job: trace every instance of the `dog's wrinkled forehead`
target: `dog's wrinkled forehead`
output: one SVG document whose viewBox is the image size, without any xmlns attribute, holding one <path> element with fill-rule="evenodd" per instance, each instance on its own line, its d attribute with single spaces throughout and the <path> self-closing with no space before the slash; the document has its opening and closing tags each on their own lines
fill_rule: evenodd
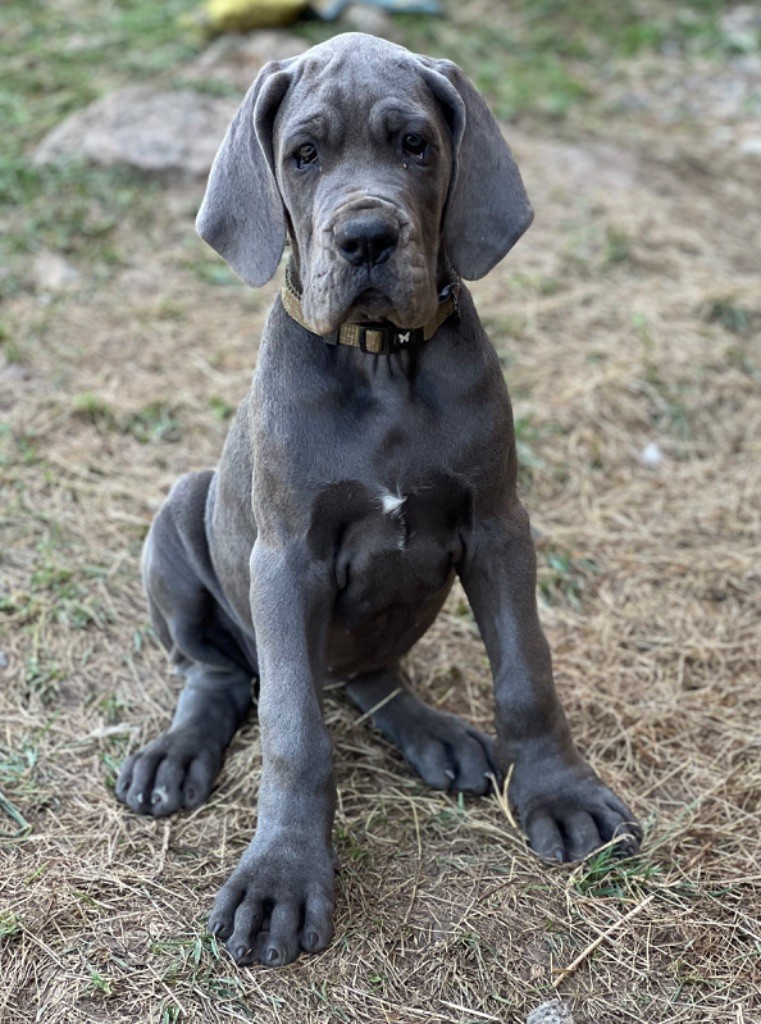
<svg viewBox="0 0 761 1024">
<path fill-rule="evenodd" d="M 294 79 L 299 76 L 308 86 L 316 86 L 321 83 L 352 84 L 368 89 L 374 89 L 385 80 L 388 86 L 398 87 L 400 73 L 412 76 L 419 61 L 417 57 L 405 48 L 380 38 L 359 33 L 343 33 L 311 48 L 303 54 L 284 62 L 294 68 Z"/>
<path fill-rule="evenodd" d="M 367 128 L 381 129 L 383 119 L 395 114 L 409 118 L 425 118 L 434 127 L 445 127 L 439 106 L 424 79 L 420 60 L 403 48 L 376 38 L 347 33 L 315 48 L 295 60 L 290 69 L 291 83 L 274 122 L 277 136 L 294 127 L 309 127 L 335 145 L 349 143 Z M 360 41 L 349 46 L 346 39 L 355 39 Z"/>
<path fill-rule="evenodd" d="M 308 87 L 324 89 L 332 87 L 355 88 L 365 92 L 390 91 L 398 93 L 401 85 L 419 76 L 420 62 L 416 56 L 404 48 L 377 38 L 354 33 L 349 33 L 335 37 L 327 42 L 314 47 L 294 59 L 294 79 L 301 78 Z"/>
</svg>

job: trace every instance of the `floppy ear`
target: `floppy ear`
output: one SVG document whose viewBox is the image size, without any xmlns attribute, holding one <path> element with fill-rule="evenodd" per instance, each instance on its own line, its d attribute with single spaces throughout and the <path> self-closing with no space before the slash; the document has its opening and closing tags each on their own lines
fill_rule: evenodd
<svg viewBox="0 0 761 1024">
<path fill-rule="evenodd" d="M 444 247 L 455 270 L 464 278 L 471 280 L 483 277 L 503 258 L 529 227 L 533 214 L 517 165 L 493 115 L 482 97 L 458 66 L 447 60 L 432 61 L 421 57 L 424 77 L 435 96 L 443 106 L 452 132 L 453 167 L 443 226 Z"/>
<path fill-rule="evenodd" d="M 201 237 L 219 253 L 236 273 L 249 285 L 261 286 L 274 276 L 285 245 L 286 226 L 284 205 L 274 176 L 272 141 L 272 132 L 275 115 L 290 82 L 290 76 L 286 68 L 290 61 L 265 65 L 250 88 L 229 127 L 212 165 L 204 198 L 196 219 L 196 228 Z"/>
</svg>

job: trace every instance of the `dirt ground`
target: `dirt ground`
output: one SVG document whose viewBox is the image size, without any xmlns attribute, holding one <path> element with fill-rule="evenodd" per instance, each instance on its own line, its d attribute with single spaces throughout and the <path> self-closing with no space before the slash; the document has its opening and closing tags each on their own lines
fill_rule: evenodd
<svg viewBox="0 0 761 1024">
<path fill-rule="evenodd" d="M 731 57 L 660 48 L 571 61 L 587 92 L 557 119 L 529 105 L 504 124 L 537 211 L 535 225 L 502 265 L 472 290 L 501 357 L 515 404 L 524 495 L 539 535 L 540 600 L 562 694 L 579 747 L 640 815 L 647 832 L 641 857 L 615 864 L 602 855 L 578 866 L 547 868 L 534 858 L 495 797 L 472 802 L 425 790 L 391 748 L 333 691 L 327 702 L 339 788 L 335 838 L 341 860 L 334 945 L 279 971 L 237 969 L 203 929 L 215 892 L 241 855 L 255 824 L 260 752 L 254 719 L 236 739 L 211 802 L 194 813 L 161 822 L 138 819 L 114 801 L 112 783 L 124 754 L 166 726 L 177 689 L 148 626 L 138 574 L 140 546 L 152 516 L 178 474 L 216 462 L 233 408 L 246 390 L 266 309 L 279 281 L 256 293 L 237 283 L 192 232 L 203 183 L 110 181 L 108 197 L 56 246 L 54 195 L 41 222 L 45 251 L 27 247 L 16 285 L 7 289 L 0 321 L 0 474 L 3 537 L 0 552 L 0 845 L 0 1019 L 10 1022 L 399 1022 L 523 1022 L 530 1009 L 558 996 L 581 1024 L 625 1022 L 756 1024 L 761 1020 L 761 873 L 759 655 L 761 596 L 761 56 L 751 45 Z M 425 698 L 490 730 L 493 698 L 485 654 L 461 592 L 456 593 L 407 666 Z M 467 17 L 503 17 L 502 4 L 466 4 L 434 41 L 442 54 Z M 27 216 L 21 204 L 4 219 L 22 237 Z M 52 254 L 67 260 L 64 279 L 45 270 Z M 401 29 L 419 46 L 422 30 L 413 22 Z"/>
</svg>

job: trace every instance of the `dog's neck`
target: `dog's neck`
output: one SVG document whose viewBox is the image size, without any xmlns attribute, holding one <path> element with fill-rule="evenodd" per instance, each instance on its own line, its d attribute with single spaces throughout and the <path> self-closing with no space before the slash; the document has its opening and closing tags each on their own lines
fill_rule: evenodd
<svg viewBox="0 0 761 1024">
<path fill-rule="evenodd" d="M 446 261 L 446 271 L 442 269 L 438 275 L 439 286 L 438 290 L 439 304 L 433 317 L 424 326 L 413 328 L 403 328 L 390 323 L 364 322 L 345 322 L 329 335 L 315 335 L 327 343 L 348 345 L 373 354 L 388 354 L 416 347 L 430 340 L 442 324 L 453 315 L 459 315 L 460 280 Z M 286 266 L 285 282 L 280 294 L 284 309 L 291 318 L 311 333 L 315 333 L 305 319 L 301 305 L 302 291 L 296 258 L 292 254 Z"/>
</svg>

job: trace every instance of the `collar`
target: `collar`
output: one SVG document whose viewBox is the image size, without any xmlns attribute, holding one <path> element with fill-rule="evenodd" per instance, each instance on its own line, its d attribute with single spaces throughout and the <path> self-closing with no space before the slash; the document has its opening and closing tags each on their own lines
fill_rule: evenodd
<svg viewBox="0 0 761 1024">
<path fill-rule="evenodd" d="M 345 323 L 328 336 L 315 335 L 331 345 L 339 344 L 352 346 L 373 354 L 389 354 L 421 345 L 431 339 L 442 324 L 453 314 L 459 314 L 459 295 L 461 283 L 457 277 L 443 288 L 439 295 L 439 305 L 432 319 L 420 328 L 404 329 L 388 323 Z M 301 304 L 301 294 L 294 285 L 288 268 L 286 268 L 285 284 L 280 293 L 285 312 L 295 321 L 311 333 L 315 334 L 304 319 Z"/>
</svg>

